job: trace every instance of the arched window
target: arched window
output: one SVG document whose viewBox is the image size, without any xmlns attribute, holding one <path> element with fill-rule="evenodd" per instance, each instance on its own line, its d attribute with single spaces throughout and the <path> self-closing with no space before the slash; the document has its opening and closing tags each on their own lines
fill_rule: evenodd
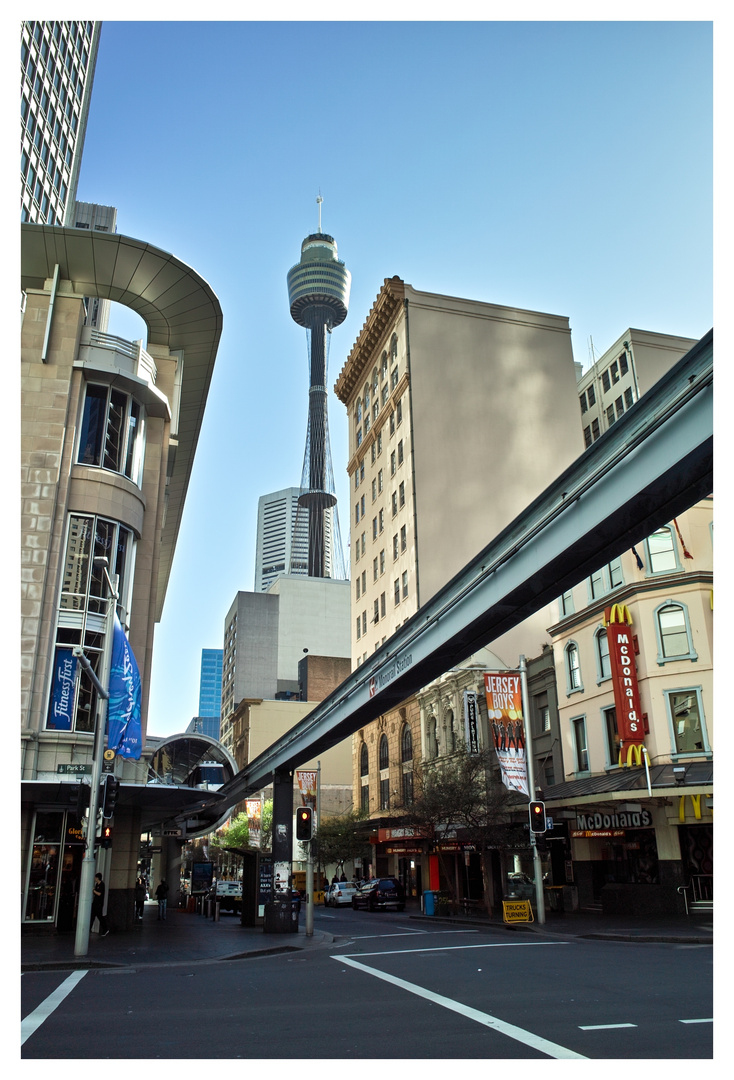
<svg viewBox="0 0 734 1080">
<path fill-rule="evenodd" d="M 597 668 L 597 682 L 600 682 L 611 677 L 611 667 L 607 634 L 605 628 L 600 628 L 595 635 L 595 648 Z"/>
<path fill-rule="evenodd" d="M 581 678 L 579 650 L 576 642 L 569 642 L 565 649 L 565 660 L 567 687 L 567 693 L 571 693 L 583 690 Z"/>
<path fill-rule="evenodd" d="M 405 723 L 402 730 L 401 737 L 401 757 L 402 763 L 412 762 L 413 758 L 413 744 L 411 728 L 409 724 Z"/>
<path fill-rule="evenodd" d="M 369 758 L 367 744 L 363 742 L 361 746 L 360 755 L 360 776 L 361 780 L 360 787 L 360 806 L 363 812 L 369 813 Z"/>
<path fill-rule="evenodd" d="M 454 714 L 452 710 L 448 710 L 446 716 L 447 753 L 454 753 L 456 750 L 456 730 Z"/>
<path fill-rule="evenodd" d="M 389 779 L 389 753 L 387 736 L 383 734 L 380 739 L 379 750 L 380 792 L 380 807 L 383 811 L 389 809 L 390 800 Z"/>
<path fill-rule="evenodd" d="M 426 738 L 427 742 L 426 751 L 426 755 L 429 760 L 438 757 L 437 724 L 436 718 L 432 713 L 427 717 L 426 728 Z"/>
<path fill-rule="evenodd" d="M 77 459 L 78 464 L 96 466 L 125 475 L 140 487 L 142 478 L 145 440 L 145 408 L 128 394 L 110 386 L 87 383 L 81 422 Z"/>
<path fill-rule="evenodd" d="M 380 771 L 389 767 L 389 754 L 387 737 L 384 733 L 381 737 L 379 747 L 379 765 Z"/>
<path fill-rule="evenodd" d="M 658 664 L 679 660 L 697 660 L 698 658 L 692 643 L 687 607 L 683 604 L 668 600 L 657 608 L 655 612 L 655 625 L 658 644 Z"/>
</svg>

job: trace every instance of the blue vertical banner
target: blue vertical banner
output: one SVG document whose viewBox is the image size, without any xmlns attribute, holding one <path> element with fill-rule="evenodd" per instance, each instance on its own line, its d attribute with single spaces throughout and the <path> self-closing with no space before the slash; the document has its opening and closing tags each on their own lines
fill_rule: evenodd
<svg viewBox="0 0 734 1080">
<path fill-rule="evenodd" d="M 107 733 L 107 747 L 122 757 L 140 759 L 142 747 L 141 714 L 141 682 L 138 667 L 132 649 L 115 612 L 109 690 Z"/>
<path fill-rule="evenodd" d="M 71 648 L 57 647 L 55 653 L 51 699 L 49 705 L 49 713 L 46 726 L 50 729 L 71 731 L 72 723 L 74 707 L 74 691 L 78 661 L 73 655 Z"/>
</svg>

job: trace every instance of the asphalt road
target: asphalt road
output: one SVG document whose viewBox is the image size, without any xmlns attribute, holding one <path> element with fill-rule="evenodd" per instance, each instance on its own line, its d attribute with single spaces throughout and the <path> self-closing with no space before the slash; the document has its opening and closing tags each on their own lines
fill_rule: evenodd
<svg viewBox="0 0 734 1080">
<path fill-rule="evenodd" d="M 400 913 L 315 909 L 315 927 L 339 936 L 336 943 L 303 951 L 241 960 L 80 972 L 33 972 L 22 975 L 23 1059 L 296 1059 L 327 1060 L 422 1059 L 708 1059 L 713 1053 L 712 950 L 711 946 L 564 939 L 544 934 L 523 935 L 413 923 Z"/>
</svg>

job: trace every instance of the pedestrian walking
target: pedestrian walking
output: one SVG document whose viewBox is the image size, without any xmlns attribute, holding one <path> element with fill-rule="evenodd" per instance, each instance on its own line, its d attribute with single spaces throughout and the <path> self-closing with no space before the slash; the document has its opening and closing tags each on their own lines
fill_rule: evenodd
<svg viewBox="0 0 734 1080">
<path fill-rule="evenodd" d="M 146 897 L 146 888 L 145 883 L 142 877 L 138 877 L 136 881 L 134 892 L 135 908 L 135 919 L 139 922 L 143 922 L 144 905 Z"/>
<path fill-rule="evenodd" d="M 169 889 L 164 879 L 162 879 L 156 890 L 155 896 L 158 903 L 158 920 L 166 920 L 167 897 Z"/>
<path fill-rule="evenodd" d="M 99 932 L 102 937 L 107 936 L 109 932 L 107 920 L 104 914 L 105 885 L 101 873 L 95 873 L 91 914 L 90 930 L 93 925 L 96 918 L 99 923 Z"/>
</svg>

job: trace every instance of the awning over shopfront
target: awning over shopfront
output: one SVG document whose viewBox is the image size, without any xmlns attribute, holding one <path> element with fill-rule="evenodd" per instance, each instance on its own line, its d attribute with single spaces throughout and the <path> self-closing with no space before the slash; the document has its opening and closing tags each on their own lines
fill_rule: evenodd
<svg viewBox="0 0 734 1080">
<path fill-rule="evenodd" d="M 649 796 L 647 770 L 643 767 L 616 769 L 602 775 L 579 779 L 556 785 L 544 789 L 543 798 L 548 809 L 560 809 L 568 805 L 574 806 L 586 803 L 631 799 L 638 800 Z M 685 794 L 711 794 L 713 787 L 713 761 L 696 761 L 652 766 L 649 770 L 650 787 L 653 797 L 672 797 Z"/>
</svg>

